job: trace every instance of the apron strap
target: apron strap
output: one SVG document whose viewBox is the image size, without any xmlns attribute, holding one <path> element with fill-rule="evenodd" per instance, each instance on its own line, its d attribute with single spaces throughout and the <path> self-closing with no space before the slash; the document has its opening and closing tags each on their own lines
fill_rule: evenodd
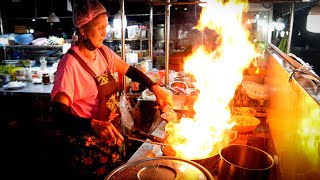
<svg viewBox="0 0 320 180">
<path fill-rule="evenodd" d="M 90 68 L 82 59 L 76 52 L 70 49 L 66 52 L 68 53 L 75 57 L 82 66 L 94 79 L 97 85 L 98 85 L 98 83 L 95 77 L 96 77 L 96 75 Z"/>
<path fill-rule="evenodd" d="M 100 51 L 103 55 L 106 61 L 108 59 L 106 54 L 102 47 L 99 48 Z"/>
<path fill-rule="evenodd" d="M 110 69 L 107 59 L 108 59 L 106 54 L 102 47 L 99 48 L 99 49 L 102 54 L 104 57 L 107 63 L 107 70 L 110 71 Z"/>
</svg>

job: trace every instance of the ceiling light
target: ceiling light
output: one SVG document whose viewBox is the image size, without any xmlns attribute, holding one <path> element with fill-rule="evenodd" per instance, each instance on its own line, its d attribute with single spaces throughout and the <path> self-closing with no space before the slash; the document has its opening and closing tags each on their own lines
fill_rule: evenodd
<svg viewBox="0 0 320 180">
<path fill-rule="evenodd" d="M 53 12 L 48 16 L 47 21 L 48 22 L 60 22 L 60 19 L 56 16 L 54 12 Z"/>
<path fill-rule="evenodd" d="M 311 8 L 307 17 L 306 29 L 311 32 L 318 33 L 320 33 L 320 23 L 319 25 L 320 19 L 320 0 L 317 5 Z"/>
<path fill-rule="evenodd" d="M 204 7 L 206 7 L 208 2 L 206 1 L 208 0 L 200 0 L 199 6 Z"/>
<path fill-rule="evenodd" d="M 285 24 L 283 18 L 279 17 L 276 21 L 274 27 L 275 25 L 275 29 L 279 31 L 281 31 L 285 28 Z"/>
</svg>

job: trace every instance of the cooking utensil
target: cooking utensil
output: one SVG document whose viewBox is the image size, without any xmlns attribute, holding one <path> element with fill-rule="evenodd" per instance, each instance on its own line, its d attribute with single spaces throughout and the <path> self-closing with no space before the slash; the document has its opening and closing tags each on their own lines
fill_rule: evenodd
<svg viewBox="0 0 320 180">
<path fill-rule="evenodd" d="M 174 81 L 169 84 L 171 85 L 169 85 L 171 90 L 176 93 L 181 94 L 191 94 L 188 91 L 188 87 L 187 83 L 186 83 L 182 81 Z"/>
<path fill-rule="evenodd" d="M 138 180 L 149 180 L 153 179 L 160 180 L 174 180 L 172 179 L 178 180 L 191 179 L 208 180 L 212 180 L 214 179 L 210 172 L 202 166 L 194 162 L 187 160 L 171 157 L 167 157 L 164 156 L 160 157 L 147 158 L 138 160 L 126 163 L 118 167 L 111 172 L 106 176 L 105 180 L 129 179 Z"/>
<path fill-rule="evenodd" d="M 148 139 L 141 139 L 125 135 L 124 137 L 130 140 L 142 142 L 147 143 L 158 145 L 163 146 L 168 146 L 170 145 L 166 143 L 156 142 L 152 141 Z"/>
<path fill-rule="evenodd" d="M 213 146 L 218 147 L 224 147 L 224 146 L 233 142 L 237 139 L 238 135 L 237 131 L 229 130 L 225 130 L 223 135 L 225 138 L 219 142 L 218 141 L 215 145 L 214 143 Z M 164 155 L 171 156 L 175 156 L 175 153 L 174 148 L 173 150 L 171 146 L 169 147 L 163 147 L 162 150 Z M 214 149 L 213 152 L 210 153 L 210 155 L 214 155 L 212 156 L 219 154 L 219 150 L 221 149 Z M 166 143 L 170 140 L 167 140 L 171 137 L 167 136 L 166 135 L 163 142 Z"/>
<path fill-rule="evenodd" d="M 234 125 L 233 130 L 235 130 L 240 133 L 245 133 L 253 131 L 260 123 L 260 120 L 257 118 L 253 116 L 247 115 L 234 115 L 230 118 L 236 123 L 235 126 Z"/>
<path fill-rule="evenodd" d="M 233 114 L 236 115 L 246 115 L 255 116 L 256 112 L 257 111 L 253 108 L 249 107 L 235 107 L 231 110 L 233 110 Z"/>
<path fill-rule="evenodd" d="M 261 179 L 268 180 L 270 169 L 274 166 L 274 161 L 271 155 L 264 151 L 255 147 L 246 145 L 237 144 L 233 144 L 225 147 L 221 149 L 219 153 L 221 158 L 219 164 L 218 179 L 250 179 L 257 180 Z"/>
<path fill-rule="evenodd" d="M 163 143 L 164 139 L 163 139 L 159 137 L 157 137 L 153 135 L 146 133 L 138 129 L 134 129 L 130 132 L 133 134 L 139 135 L 143 137 L 143 138 L 147 138 L 151 140 L 152 141 L 156 142 Z"/>
<path fill-rule="evenodd" d="M 220 158 L 219 153 L 220 149 L 233 142 L 237 139 L 238 135 L 239 134 L 235 131 L 231 131 L 227 130 L 225 132 L 226 136 L 223 137 L 227 137 L 222 140 L 223 141 L 218 142 L 215 144 L 212 145 L 216 147 L 206 158 L 201 158 L 189 159 L 203 166 L 212 174 L 216 174 L 216 165 L 218 165 Z M 171 145 L 166 145 L 168 146 L 162 146 L 162 151 L 165 156 L 169 156 L 176 157 L 176 153 L 174 149 L 173 149 Z M 168 138 L 167 136 L 164 140 L 164 143 L 166 143 Z"/>
<path fill-rule="evenodd" d="M 154 29 L 154 37 L 155 41 L 164 41 L 164 24 L 159 24 L 155 26 Z"/>
<path fill-rule="evenodd" d="M 261 84 L 251 81 L 243 81 L 242 84 L 243 88 L 246 90 L 246 94 L 251 98 L 257 100 L 267 100 L 268 98 L 267 89 L 265 85 Z"/>
</svg>

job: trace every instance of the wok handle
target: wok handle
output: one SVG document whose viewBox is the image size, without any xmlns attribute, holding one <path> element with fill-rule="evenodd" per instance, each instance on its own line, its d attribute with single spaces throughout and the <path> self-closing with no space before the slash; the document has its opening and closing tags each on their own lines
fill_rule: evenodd
<svg viewBox="0 0 320 180">
<path fill-rule="evenodd" d="M 156 142 L 149 140 L 145 140 L 133 137 L 127 136 L 124 137 L 127 138 L 127 139 L 141 142 L 153 144 L 163 146 L 169 146 L 169 144 L 165 143 Z"/>
<path fill-rule="evenodd" d="M 156 142 L 163 143 L 164 139 L 161 138 L 156 136 L 151 135 L 142 131 L 137 129 L 133 129 L 132 132 L 133 133 L 139 135 L 140 135 L 144 138 L 147 138 L 151 140 L 152 141 Z"/>
</svg>

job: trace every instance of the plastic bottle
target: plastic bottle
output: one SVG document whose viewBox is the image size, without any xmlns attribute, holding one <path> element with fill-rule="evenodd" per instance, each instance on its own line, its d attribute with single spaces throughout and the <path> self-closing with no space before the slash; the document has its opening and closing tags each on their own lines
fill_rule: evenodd
<svg viewBox="0 0 320 180">
<path fill-rule="evenodd" d="M 32 77 L 31 67 L 27 67 L 23 70 L 25 70 L 25 80 L 28 81 L 32 81 L 33 78 Z"/>
</svg>

